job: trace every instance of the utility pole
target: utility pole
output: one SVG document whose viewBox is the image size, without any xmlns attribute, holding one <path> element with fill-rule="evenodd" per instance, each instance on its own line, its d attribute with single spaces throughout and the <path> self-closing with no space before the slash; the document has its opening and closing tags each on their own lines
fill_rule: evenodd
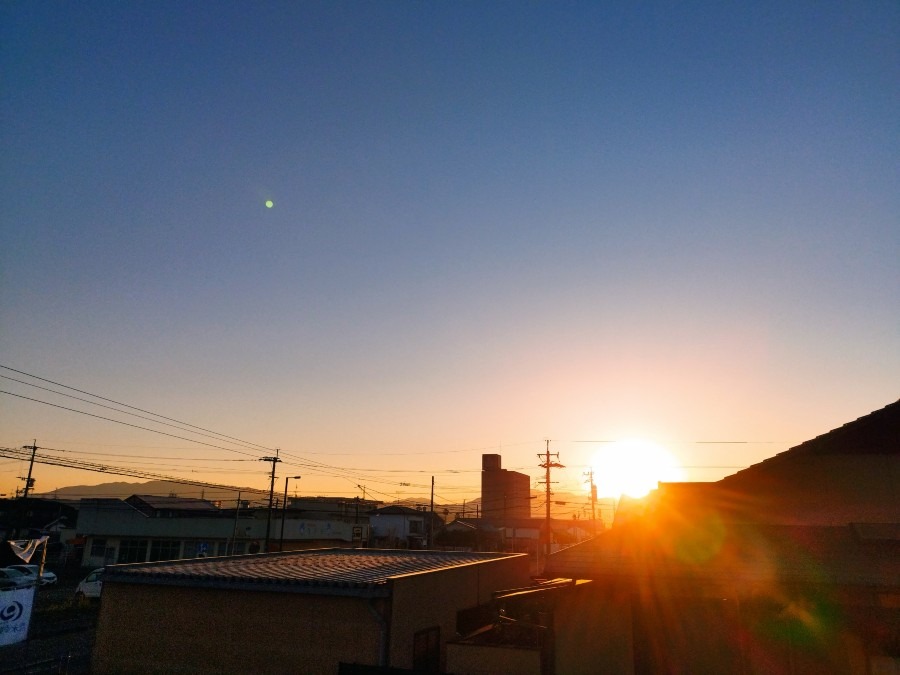
<svg viewBox="0 0 900 675">
<path fill-rule="evenodd" d="M 545 439 L 546 447 L 545 453 L 537 456 L 543 461 L 539 466 L 545 470 L 546 512 L 546 528 L 545 557 L 550 555 L 550 551 L 552 538 L 551 521 L 551 468 L 564 468 L 564 466 L 557 461 L 552 461 L 550 456 L 554 456 L 559 460 L 559 453 L 550 454 L 549 449 L 549 439 Z"/>
<path fill-rule="evenodd" d="M 272 462 L 269 499 L 266 531 L 265 544 L 265 553 L 269 552 L 270 535 L 273 503 L 274 499 L 274 486 L 276 467 L 277 463 L 281 462 L 278 456 L 279 450 L 276 448 L 276 456 L 261 457 L 259 461 Z"/>
<path fill-rule="evenodd" d="M 433 475 L 431 478 L 431 487 L 430 510 L 428 533 L 428 550 L 433 550 L 434 523 L 434 488 L 435 480 Z"/>
<path fill-rule="evenodd" d="M 35 461 L 36 451 L 38 448 L 36 445 L 36 439 L 34 439 L 32 446 L 23 446 L 23 449 L 30 449 L 32 452 L 29 464 L 28 474 L 25 480 L 26 482 L 23 495 L 23 498 L 27 499 L 32 488 L 33 488 L 34 482 L 32 475 L 33 466 Z"/>
<path fill-rule="evenodd" d="M 288 485 L 289 479 L 300 479 L 303 477 L 299 475 L 293 477 L 287 476 L 285 478 L 285 482 L 284 499 L 282 505 L 282 510 L 281 527 L 279 551 L 284 551 L 284 532 L 286 516 Z"/>
<path fill-rule="evenodd" d="M 590 496 L 592 519 L 592 531 L 594 536 L 596 536 L 596 508 L 597 488 L 594 482 L 593 471 L 592 467 L 591 470 L 584 475 L 589 476 L 590 490 Z"/>
<path fill-rule="evenodd" d="M 237 499 L 235 513 L 235 517 L 231 541 L 231 551 L 230 555 L 235 555 L 236 539 L 238 523 L 238 518 L 240 509 L 241 501 L 241 493 L 239 490 L 237 494 Z M 226 554 L 227 552 L 227 546 L 226 548 Z"/>
</svg>

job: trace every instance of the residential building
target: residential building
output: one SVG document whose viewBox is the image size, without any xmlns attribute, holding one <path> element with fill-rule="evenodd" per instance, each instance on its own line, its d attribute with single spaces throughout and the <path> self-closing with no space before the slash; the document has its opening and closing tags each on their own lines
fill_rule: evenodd
<svg viewBox="0 0 900 675">
<path fill-rule="evenodd" d="M 78 521 L 79 540 L 83 548 L 82 567 L 95 567 L 119 563 L 128 563 L 260 552 L 264 550 L 267 530 L 271 548 L 280 548 L 283 536 L 284 549 L 364 546 L 369 540 L 369 526 L 364 517 L 358 524 L 353 516 L 336 516 L 320 509 L 308 514 L 300 509 L 290 509 L 283 521 L 284 511 L 275 509 L 270 516 L 268 509 L 243 507 L 223 509 L 208 501 L 197 499 L 135 495 L 125 500 L 113 499 L 83 499 Z"/>
<path fill-rule="evenodd" d="M 529 518 L 531 514 L 530 476 L 501 468 L 501 458 L 500 454 L 483 454 L 482 459 L 481 486 L 481 517 L 501 522 L 509 518 Z"/>
<path fill-rule="evenodd" d="M 442 525 L 442 521 L 437 515 L 433 515 L 428 511 L 400 505 L 391 505 L 370 511 L 368 515 L 372 530 L 373 546 L 383 548 L 399 548 L 422 549 L 428 546 L 429 533 L 428 528 L 429 522 L 435 520 Z"/>
<path fill-rule="evenodd" d="M 197 673 L 247 672 L 323 674 L 334 675 L 342 663 L 411 669 L 419 673 L 446 672 L 446 644 L 471 617 L 490 604 L 493 592 L 510 585 L 526 585 L 529 581 L 526 555 L 361 549 L 329 549 L 175 561 L 110 567 L 106 570 L 92 665 L 92 673 Z"/>
</svg>

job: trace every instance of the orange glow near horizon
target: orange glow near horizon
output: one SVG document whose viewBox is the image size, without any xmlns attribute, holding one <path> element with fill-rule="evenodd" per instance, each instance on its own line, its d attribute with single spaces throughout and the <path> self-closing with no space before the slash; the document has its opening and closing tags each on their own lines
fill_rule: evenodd
<svg viewBox="0 0 900 675">
<path fill-rule="evenodd" d="M 681 481 L 685 479 L 685 472 L 676 459 L 667 449 L 650 441 L 632 438 L 617 441 L 597 451 L 592 458 L 594 477 L 599 496 L 616 497 L 623 495 L 639 498 L 644 496 L 657 487 L 658 481 Z"/>
</svg>

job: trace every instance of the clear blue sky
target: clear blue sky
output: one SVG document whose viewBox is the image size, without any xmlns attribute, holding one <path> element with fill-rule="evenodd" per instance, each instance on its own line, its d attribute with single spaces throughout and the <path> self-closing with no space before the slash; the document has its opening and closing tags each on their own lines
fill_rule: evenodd
<svg viewBox="0 0 900 675">
<path fill-rule="evenodd" d="M 900 4 L 893 2 L 628 3 L 624 2 L 97 2 L 88 4 L 7 2 L 0 5 L 0 267 L 0 363 L 31 373 L 339 468 L 384 468 L 379 489 L 396 496 L 432 472 L 458 493 L 476 494 L 481 451 L 502 452 L 505 466 L 538 475 L 536 454 L 550 437 L 570 470 L 560 487 L 578 489 L 593 446 L 568 442 L 642 436 L 664 444 L 687 466 L 744 466 L 895 400 L 900 392 Z M 0 397 L 0 445 L 39 444 L 76 451 L 172 455 L 168 440 L 6 395 Z M 329 481 L 310 470 L 303 487 L 312 492 L 355 491 L 359 473 Z M 43 468 L 38 489 L 107 478 Z M 0 460 L 0 493 L 14 490 L 21 464 Z M 90 410 L 6 379 L 1 389 Z M 265 465 L 249 465 L 234 481 L 263 486 Z M 691 469 L 691 479 L 715 479 L 730 470 Z M 761 442 L 728 446 L 697 445 L 708 439 Z M 197 448 L 185 456 L 229 457 Z"/>
</svg>

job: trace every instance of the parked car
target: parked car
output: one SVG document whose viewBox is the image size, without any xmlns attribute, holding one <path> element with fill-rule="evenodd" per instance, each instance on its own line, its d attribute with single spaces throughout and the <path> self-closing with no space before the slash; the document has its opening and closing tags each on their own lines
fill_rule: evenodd
<svg viewBox="0 0 900 675">
<path fill-rule="evenodd" d="M 0 579 L 5 579 L 14 583 L 18 587 L 22 587 L 34 585 L 36 584 L 36 578 L 30 575 L 25 574 L 18 570 L 10 568 L 0 568 Z"/>
<path fill-rule="evenodd" d="M 15 564 L 10 566 L 6 569 L 13 569 L 32 577 L 37 578 L 40 572 L 40 568 L 38 565 L 30 564 Z M 56 575 L 51 571 L 44 569 L 43 573 L 40 577 L 40 585 L 56 584 L 58 580 Z"/>
<path fill-rule="evenodd" d="M 100 598 L 102 590 L 102 578 L 104 570 L 102 567 L 94 570 L 77 585 L 75 592 L 75 600 L 79 601 L 90 598 Z"/>
<path fill-rule="evenodd" d="M 0 591 L 9 590 L 14 590 L 20 587 L 17 583 L 9 579 L 4 576 L 0 576 Z"/>
</svg>

